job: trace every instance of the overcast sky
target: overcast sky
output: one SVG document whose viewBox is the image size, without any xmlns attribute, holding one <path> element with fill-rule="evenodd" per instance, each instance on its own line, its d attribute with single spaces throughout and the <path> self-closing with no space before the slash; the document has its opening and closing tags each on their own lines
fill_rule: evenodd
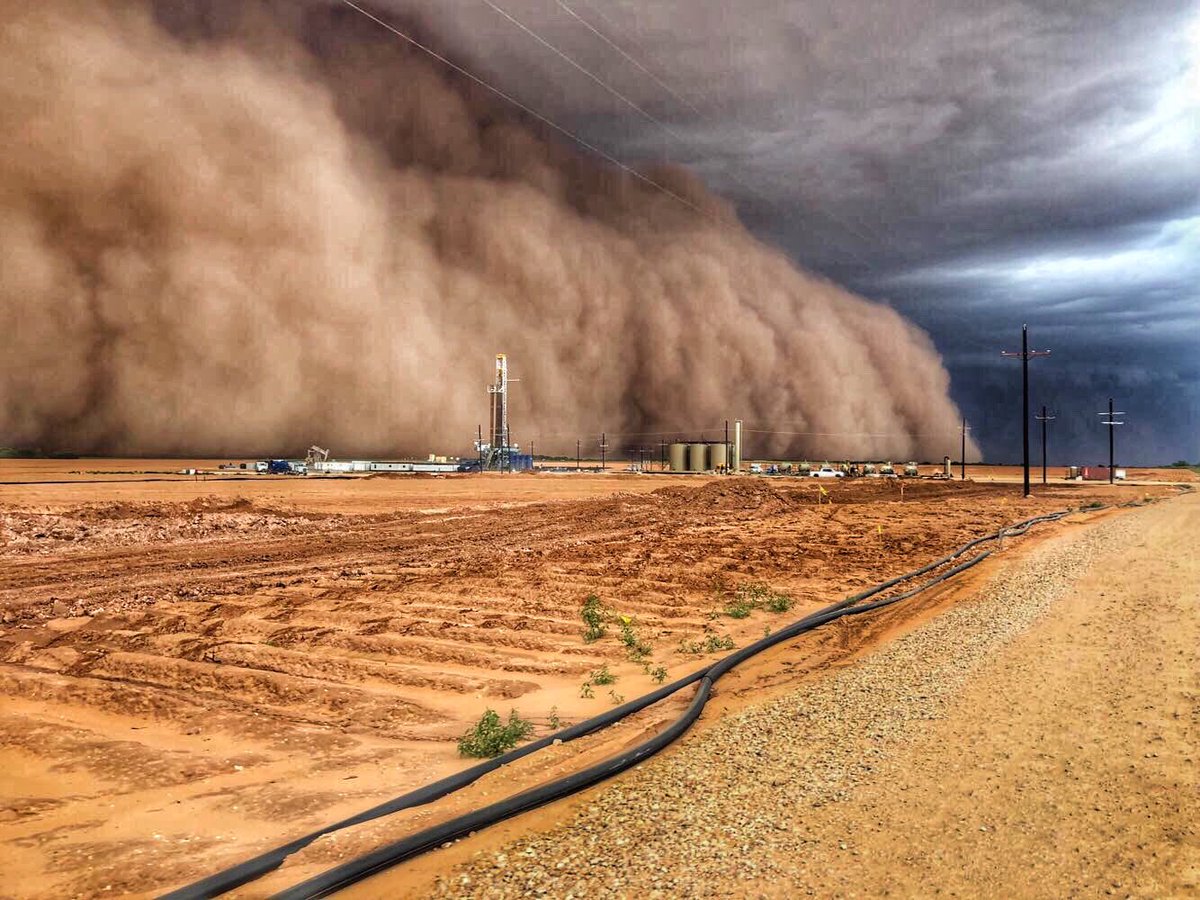
<svg viewBox="0 0 1200 900">
<path fill-rule="evenodd" d="M 1052 347 L 1053 357 L 1033 363 L 1032 401 L 1059 414 L 1051 430 L 1051 462 L 1092 464 L 1107 459 L 1107 436 L 1096 414 L 1113 394 L 1128 423 L 1119 431 L 1119 463 L 1200 461 L 1200 2 L 1145 0 L 890 0 L 436 0 L 390 0 L 394 8 L 421 8 L 454 54 L 481 75 L 624 162 L 669 161 L 686 166 L 734 204 L 749 227 L 808 267 L 904 312 L 931 333 L 952 375 L 952 389 L 990 460 L 1020 460 L 1020 364 L 1000 359 L 1000 348 L 1019 348 L 1021 323 L 1029 322 L 1034 347 Z"/>
</svg>

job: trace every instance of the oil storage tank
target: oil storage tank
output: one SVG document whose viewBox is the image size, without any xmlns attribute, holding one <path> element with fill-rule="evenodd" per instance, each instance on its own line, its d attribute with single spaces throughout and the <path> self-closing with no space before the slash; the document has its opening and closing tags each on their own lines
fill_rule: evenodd
<svg viewBox="0 0 1200 900">
<path fill-rule="evenodd" d="M 714 470 L 719 471 L 726 469 L 728 465 L 728 446 L 724 443 L 714 443 L 709 446 L 709 467 Z"/>
<path fill-rule="evenodd" d="M 688 448 L 687 444 L 680 442 L 669 444 L 669 469 L 673 472 L 683 472 L 687 471 L 687 466 Z"/>
<path fill-rule="evenodd" d="M 693 443 L 688 445 L 688 471 L 693 472 L 701 472 L 706 471 L 707 467 L 708 445 L 703 443 Z"/>
</svg>

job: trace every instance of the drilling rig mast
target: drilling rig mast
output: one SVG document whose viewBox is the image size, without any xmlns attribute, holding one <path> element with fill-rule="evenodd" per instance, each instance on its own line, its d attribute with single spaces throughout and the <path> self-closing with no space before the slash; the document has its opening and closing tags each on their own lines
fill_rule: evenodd
<svg viewBox="0 0 1200 900">
<path fill-rule="evenodd" d="M 505 471 L 511 469 L 511 457 L 519 451 L 519 447 L 511 442 L 509 423 L 508 392 L 509 384 L 518 380 L 509 378 L 506 354 L 497 354 L 495 362 L 495 381 L 487 387 L 490 398 L 490 427 L 489 442 L 478 441 L 477 449 L 480 454 L 483 469 Z"/>
</svg>

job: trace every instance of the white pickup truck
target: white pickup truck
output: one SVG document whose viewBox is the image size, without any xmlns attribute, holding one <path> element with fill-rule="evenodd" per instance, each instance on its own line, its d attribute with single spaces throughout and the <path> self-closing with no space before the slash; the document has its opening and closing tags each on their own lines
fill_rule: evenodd
<svg viewBox="0 0 1200 900">
<path fill-rule="evenodd" d="M 810 477 L 819 478 L 841 478 L 845 477 L 845 473 L 840 470 L 835 469 L 829 466 L 823 466 L 810 472 Z"/>
</svg>

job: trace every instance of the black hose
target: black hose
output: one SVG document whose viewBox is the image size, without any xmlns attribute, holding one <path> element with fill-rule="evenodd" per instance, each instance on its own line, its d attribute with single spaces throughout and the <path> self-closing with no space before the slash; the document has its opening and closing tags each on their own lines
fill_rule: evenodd
<svg viewBox="0 0 1200 900">
<path fill-rule="evenodd" d="M 606 712 L 308 834 L 213 875 L 164 895 L 162 900 L 206 900 L 246 884 L 280 867 L 287 857 L 328 834 L 439 799 L 470 784 L 489 773 L 558 741 L 565 743 L 604 728 L 699 681 L 697 694 L 683 715 L 666 730 L 629 751 L 587 769 L 410 836 L 329 871 L 278 895 L 282 898 L 320 897 L 453 839 L 574 792 L 627 769 L 673 742 L 697 720 L 715 681 L 745 659 L 845 615 L 860 614 L 899 602 L 948 579 L 990 556 L 989 550 L 898 596 L 858 606 L 864 600 L 949 563 L 980 544 L 1005 536 L 1019 536 L 1040 522 L 1060 519 L 1069 512 L 1040 515 L 968 542 L 946 556 L 821 609 L 700 670 Z"/>
<path fill-rule="evenodd" d="M 893 598 L 887 598 L 864 606 L 824 610 L 731 655 L 710 667 L 701 678 L 699 689 L 683 715 L 664 731 L 631 749 L 589 768 L 434 826 L 331 869 L 273 896 L 273 900 L 310 900 L 328 896 L 395 865 L 486 827 L 567 796 L 629 769 L 668 746 L 690 728 L 701 714 L 716 681 L 746 659 L 777 643 L 840 618 L 881 608 L 917 594 L 977 564 L 990 555 L 992 551 L 984 551 L 915 589 Z"/>
</svg>

